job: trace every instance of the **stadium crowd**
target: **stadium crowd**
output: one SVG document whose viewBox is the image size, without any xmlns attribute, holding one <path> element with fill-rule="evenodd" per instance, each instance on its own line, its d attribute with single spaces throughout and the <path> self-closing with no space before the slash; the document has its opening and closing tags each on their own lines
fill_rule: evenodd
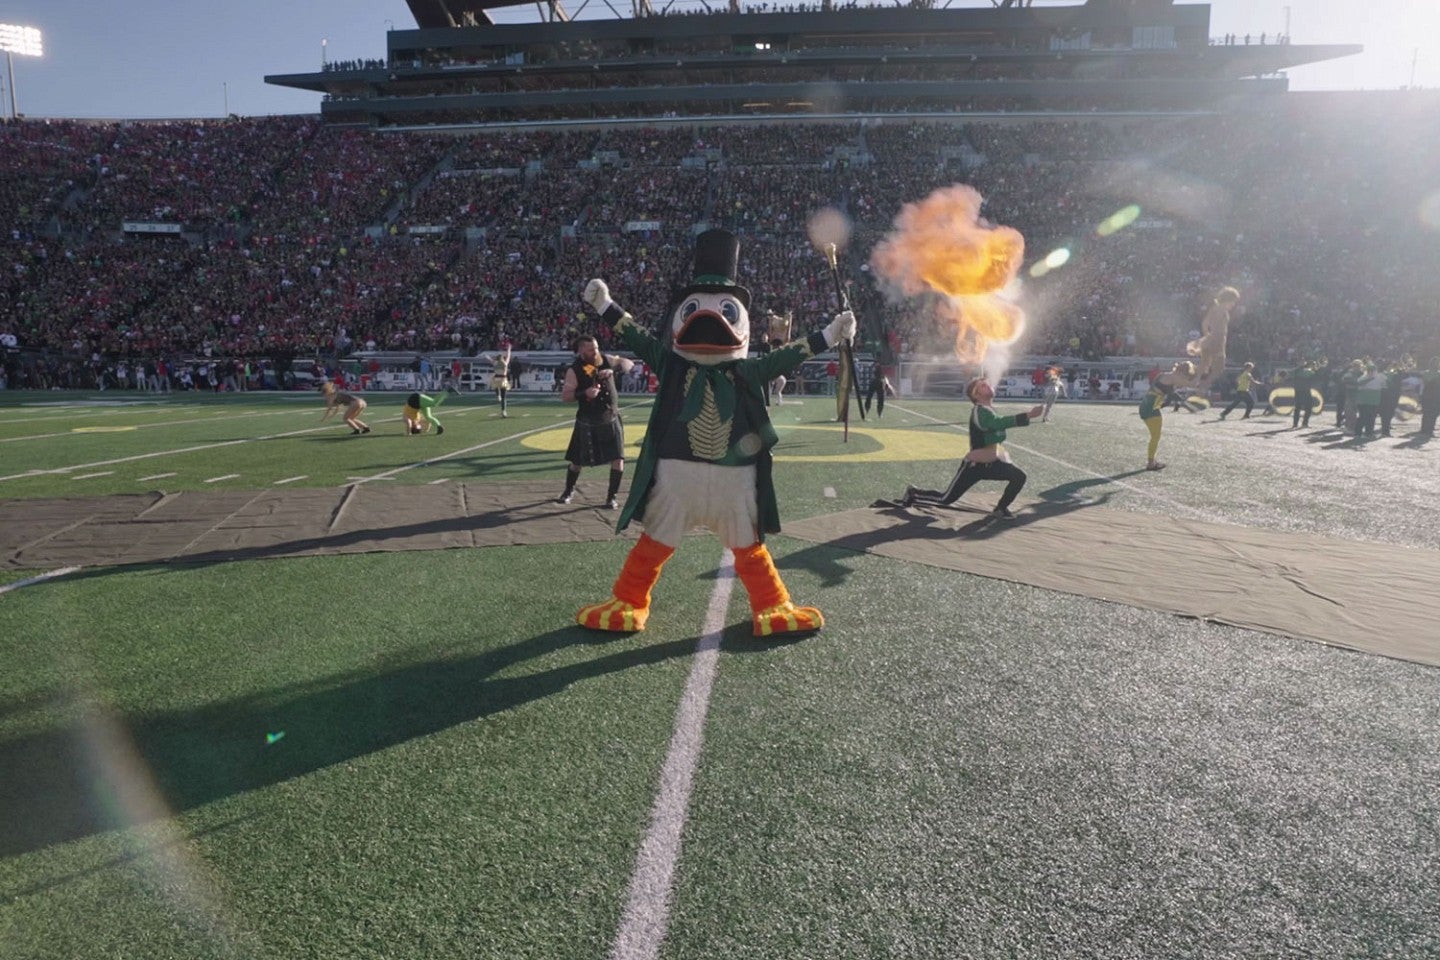
<svg viewBox="0 0 1440 960">
<path fill-rule="evenodd" d="M 841 210 L 851 227 L 841 266 L 871 338 L 883 330 L 895 351 L 942 352 L 951 336 L 923 302 L 890 299 L 869 278 L 866 257 L 904 205 L 952 183 L 970 183 L 985 196 L 985 217 L 1023 232 L 1028 248 L 1018 296 L 1031 318 L 1021 350 L 1058 356 L 1175 356 L 1192 337 L 1209 296 L 1226 283 L 1246 291 L 1230 335 L 1230 356 L 1282 367 L 1309 358 L 1440 354 L 1434 319 L 1440 296 L 1440 202 L 1427 163 L 1440 153 L 1440 136 L 1421 96 L 1366 99 L 1294 95 L 1266 110 L 1225 115 L 996 123 L 904 121 L 489 133 L 450 136 L 328 128 L 313 117 L 133 124 L 26 122 L 0 126 L 0 212 L 8 221 L 0 246 L 0 324 L 15 385 L 20 353 L 57 384 L 120 370 L 194 361 L 339 356 L 366 349 L 473 353 L 509 340 L 518 349 L 565 349 L 579 333 L 611 334 L 581 311 L 577 293 L 586 277 L 604 276 L 631 310 L 657 317 L 686 270 L 693 231 L 701 222 L 727 226 L 743 235 L 741 272 L 754 294 L 752 315 L 793 312 L 798 336 L 835 310 L 831 276 L 806 231 L 810 215 L 824 206 Z M 1062 248 L 1069 260 L 1047 272 L 1028 269 Z M 1130 206 L 1136 216 L 1110 232 L 1096 228 Z"/>
</svg>

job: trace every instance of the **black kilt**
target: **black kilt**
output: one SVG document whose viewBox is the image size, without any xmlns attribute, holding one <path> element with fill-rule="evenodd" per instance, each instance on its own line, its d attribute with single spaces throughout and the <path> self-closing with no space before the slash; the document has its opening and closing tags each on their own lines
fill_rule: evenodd
<svg viewBox="0 0 1440 960">
<path fill-rule="evenodd" d="M 577 419 L 566 454 L 567 462 L 583 467 L 605 464 L 623 458 L 624 438 L 622 420 L 617 416 L 604 422 L 594 423 Z"/>
</svg>

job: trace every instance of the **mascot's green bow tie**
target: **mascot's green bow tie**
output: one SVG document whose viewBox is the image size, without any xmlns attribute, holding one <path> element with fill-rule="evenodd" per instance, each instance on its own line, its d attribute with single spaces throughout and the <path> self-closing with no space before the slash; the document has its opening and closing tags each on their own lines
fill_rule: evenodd
<svg viewBox="0 0 1440 960">
<path fill-rule="evenodd" d="M 679 420 L 682 424 L 698 417 L 703 405 L 707 384 L 713 397 L 721 422 L 733 419 L 736 403 L 736 388 L 733 381 L 722 367 L 695 365 L 696 375 L 691 379 Z"/>
</svg>

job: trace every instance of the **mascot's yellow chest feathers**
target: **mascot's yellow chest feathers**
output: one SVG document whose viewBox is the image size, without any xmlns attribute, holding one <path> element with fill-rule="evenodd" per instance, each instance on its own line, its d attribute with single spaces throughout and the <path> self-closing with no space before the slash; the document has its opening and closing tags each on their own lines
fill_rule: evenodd
<svg viewBox="0 0 1440 960">
<path fill-rule="evenodd" d="M 721 419 L 713 390 L 708 381 L 703 386 L 704 394 L 699 413 L 685 425 L 691 451 L 697 459 L 716 461 L 723 459 L 728 451 L 733 419 Z M 699 371 L 692 366 L 686 373 L 684 387 L 687 395 Z M 733 383 L 733 374 L 728 371 L 724 375 Z"/>
</svg>

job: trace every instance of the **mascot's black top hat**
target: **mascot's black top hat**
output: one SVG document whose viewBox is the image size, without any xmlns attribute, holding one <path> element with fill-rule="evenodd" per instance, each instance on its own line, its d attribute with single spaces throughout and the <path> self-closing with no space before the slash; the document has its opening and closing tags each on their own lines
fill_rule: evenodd
<svg viewBox="0 0 1440 960">
<path fill-rule="evenodd" d="M 750 302 L 750 291 L 737 283 L 739 240 L 733 233 L 722 229 L 712 229 L 701 233 L 696 239 L 692 282 L 683 290 L 681 296 L 687 293 L 726 293 L 736 298 L 748 311 Z"/>
</svg>

